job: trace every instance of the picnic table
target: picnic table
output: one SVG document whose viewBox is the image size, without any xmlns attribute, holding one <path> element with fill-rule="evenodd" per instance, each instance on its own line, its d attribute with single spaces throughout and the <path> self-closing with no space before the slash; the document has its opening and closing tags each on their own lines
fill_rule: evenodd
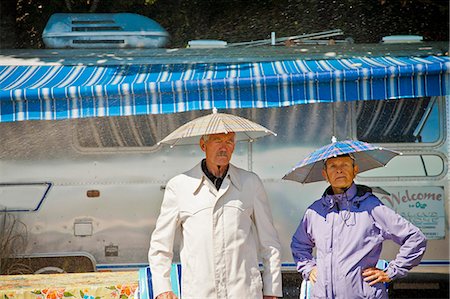
<svg viewBox="0 0 450 299">
<path fill-rule="evenodd" d="M 124 272 L 101 272 L 79 273 L 45 274 L 23 275 L 0 275 L 0 299 L 54 299 L 67 298 L 76 299 L 80 298 L 85 299 L 100 299 L 105 298 L 134 299 L 136 290 L 138 286 L 138 271 L 128 271 Z"/>
</svg>

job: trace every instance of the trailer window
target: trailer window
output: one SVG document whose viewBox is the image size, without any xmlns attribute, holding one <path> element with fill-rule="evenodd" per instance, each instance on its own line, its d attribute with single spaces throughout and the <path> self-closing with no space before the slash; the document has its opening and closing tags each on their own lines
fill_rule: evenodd
<svg viewBox="0 0 450 299">
<path fill-rule="evenodd" d="M 51 183 L 2 183 L 0 186 L 0 211 L 13 212 L 24 212 L 37 211 L 43 202 L 47 195 L 51 187 Z"/>
<path fill-rule="evenodd" d="M 444 161 L 439 155 L 403 155 L 401 156 L 397 156 L 390 161 L 385 167 L 378 168 L 361 173 L 357 176 L 362 177 L 435 177 L 441 175 L 444 171 Z"/>
<path fill-rule="evenodd" d="M 80 147 L 85 148 L 119 148 L 142 147 L 150 147 L 156 145 L 158 135 L 157 116 L 153 115 L 138 115 L 136 116 L 106 117 L 102 117 L 78 119 L 76 125 L 76 139 Z"/>
<path fill-rule="evenodd" d="M 183 125 L 192 120 L 206 115 L 211 114 L 212 110 L 196 110 L 190 111 L 180 113 L 164 114 L 160 115 L 160 139 L 157 141 L 161 140 L 178 128 Z M 224 113 L 230 113 L 222 108 L 219 112 Z"/>
<path fill-rule="evenodd" d="M 76 120 L 76 139 L 78 144 L 81 148 L 94 149 L 101 149 L 128 150 L 145 147 L 147 148 L 156 147 L 157 143 L 177 128 L 191 120 L 204 115 L 212 113 L 209 109 L 200 111 L 192 111 L 180 113 L 153 115 L 152 114 L 146 115 L 124 116 L 116 117 L 101 117 L 80 119 Z"/>
<path fill-rule="evenodd" d="M 381 100 L 363 101 L 357 101 L 356 106 L 357 138 L 363 141 L 377 143 L 432 143 L 438 141 L 442 133 L 440 123 L 439 102 L 437 97 L 425 97 L 414 99 L 402 99 L 379 101 Z"/>
</svg>

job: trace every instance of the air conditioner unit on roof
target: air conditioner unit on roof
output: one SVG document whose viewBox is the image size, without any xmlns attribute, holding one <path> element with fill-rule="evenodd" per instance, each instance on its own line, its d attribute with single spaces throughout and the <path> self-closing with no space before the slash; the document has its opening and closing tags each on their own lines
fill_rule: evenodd
<svg viewBox="0 0 450 299">
<path fill-rule="evenodd" d="M 130 13 L 84 13 L 74 14 L 58 13 L 52 15 L 47 23 L 42 35 L 43 41 L 48 48 L 156 48 L 163 47 L 168 43 L 169 35 L 166 30 L 153 20 L 141 15 Z"/>
</svg>

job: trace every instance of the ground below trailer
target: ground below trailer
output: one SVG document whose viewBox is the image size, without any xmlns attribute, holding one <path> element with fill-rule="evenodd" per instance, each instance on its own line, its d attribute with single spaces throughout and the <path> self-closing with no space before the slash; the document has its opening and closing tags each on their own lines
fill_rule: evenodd
<svg viewBox="0 0 450 299">
<path fill-rule="evenodd" d="M 450 290 L 449 281 L 450 279 L 449 274 L 437 273 L 410 273 L 407 277 L 395 281 L 389 285 L 389 298 L 392 299 L 401 298 L 434 299 L 449 298 Z M 293 273 L 283 273 L 283 298 L 294 299 L 299 299 L 301 280 L 300 274 L 292 272 Z"/>
</svg>

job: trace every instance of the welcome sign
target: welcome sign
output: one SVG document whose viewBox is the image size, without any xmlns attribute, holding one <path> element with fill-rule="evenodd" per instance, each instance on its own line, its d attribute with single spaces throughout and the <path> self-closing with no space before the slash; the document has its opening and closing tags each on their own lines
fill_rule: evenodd
<svg viewBox="0 0 450 299">
<path fill-rule="evenodd" d="M 441 187 L 390 187 L 385 189 L 390 195 L 381 194 L 377 194 L 383 203 L 387 206 L 391 208 L 418 227 L 425 235 L 429 239 L 441 239 L 445 238 L 445 224 L 444 189 Z"/>
</svg>

